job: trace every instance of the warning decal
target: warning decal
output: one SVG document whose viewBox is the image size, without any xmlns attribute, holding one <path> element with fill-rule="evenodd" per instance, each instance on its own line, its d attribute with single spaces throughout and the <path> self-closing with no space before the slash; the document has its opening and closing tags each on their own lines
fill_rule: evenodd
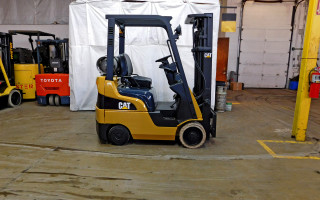
<svg viewBox="0 0 320 200">
<path fill-rule="evenodd" d="M 318 15 L 320 15 L 320 0 L 318 0 L 318 5 L 316 13 Z"/>
</svg>

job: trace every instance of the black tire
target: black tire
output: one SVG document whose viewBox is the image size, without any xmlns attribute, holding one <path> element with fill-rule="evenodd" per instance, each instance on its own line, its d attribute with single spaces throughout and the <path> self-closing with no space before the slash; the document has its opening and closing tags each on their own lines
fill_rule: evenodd
<svg viewBox="0 0 320 200">
<path fill-rule="evenodd" d="M 54 95 L 50 94 L 48 98 L 48 102 L 50 106 L 54 106 L 55 105 L 54 102 Z"/>
<path fill-rule="evenodd" d="M 205 142 L 206 140 L 206 132 L 203 126 L 198 122 L 191 122 L 186 124 L 180 129 L 179 134 L 179 139 L 182 144 L 184 147 L 193 149 L 201 147 Z"/>
<path fill-rule="evenodd" d="M 108 137 L 108 142 L 109 140 L 112 144 L 120 146 L 123 145 L 127 144 L 130 138 L 130 133 L 127 128 L 121 125 L 115 125 L 109 130 L 107 135 Z"/>
<path fill-rule="evenodd" d="M 22 98 L 21 94 L 18 90 L 14 89 L 13 89 L 8 96 L 8 106 L 13 107 L 19 106 L 21 104 Z"/>
<path fill-rule="evenodd" d="M 54 102 L 55 106 L 60 106 L 60 96 L 59 95 L 55 95 L 54 98 Z"/>
</svg>

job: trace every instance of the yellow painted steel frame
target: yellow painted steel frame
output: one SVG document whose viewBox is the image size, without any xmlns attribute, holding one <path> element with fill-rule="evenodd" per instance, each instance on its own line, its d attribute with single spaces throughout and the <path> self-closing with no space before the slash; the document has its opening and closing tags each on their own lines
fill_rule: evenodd
<svg viewBox="0 0 320 200">
<path fill-rule="evenodd" d="M 104 76 L 97 78 L 97 83 L 98 93 L 104 96 L 120 100 L 132 103 L 136 108 L 136 110 L 122 110 L 104 109 L 100 109 L 96 107 L 96 119 L 99 124 L 120 124 L 126 126 L 129 130 L 133 138 L 133 139 L 150 140 L 174 140 L 177 133 L 178 128 L 182 125 L 187 122 L 187 121 L 180 124 L 176 127 L 162 127 L 156 126 L 153 122 L 143 101 L 139 99 L 125 96 L 123 96 L 118 92 L 117 87 L 117 80 L 111 81 L 105 80 Z M 197 116 L 197 119 L 189 120 L 188 121 L 202 121 L 202 115 L 198 105 L 193 95 L 192 94 L 193 103 L 194 103 Z"/>
<path fill-rule="evenodd" d="M 298 90 L 296 102 L 295 112 L 293 124 L 292 134 L 296 139 L 298 141 L 305 141 L 311 100 L 309 96 L 309 73 L 316 65 L 320 41 L 320 12 L 316 10 L 320 8 L 320 0 L 309 0 L 309 6 L 306 27 L 305 34 L 303 52 L 301 64 Z"/>
<path fill-rule="evenodd" d="M 7 85 L 7 88 L 3 91 L 5 92 L 0 93 L 0 97 L 9 95 L 12 90 L 15 89 L 15 86 L 11 86 L 6 72 L 1 58 L 0 56 L 0 63 L 1 71 L 4 77 L 5 81 Z"/>
</svg>

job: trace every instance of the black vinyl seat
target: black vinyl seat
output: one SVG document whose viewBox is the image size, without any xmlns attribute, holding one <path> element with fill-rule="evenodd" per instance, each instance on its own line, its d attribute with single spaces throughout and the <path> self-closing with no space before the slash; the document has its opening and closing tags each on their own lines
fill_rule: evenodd
<svg viewBox="0 0 320 200">
<path fill-rule="evenodd" d="M 120 65 L 121 71 L 121 75 L 120 73 L 121 79 L 121 81 L 126 85 L 137 88 L 146 88 L 151 89 L 152 81 L 152 79 L 148 77 L 141 76 L 134 74 L 133 75 L 133 70 L 132 63 L 130 58 L 127 54 L 123 53 L 116 57 L 115 56 L 115 61 Z"/>
</svg>

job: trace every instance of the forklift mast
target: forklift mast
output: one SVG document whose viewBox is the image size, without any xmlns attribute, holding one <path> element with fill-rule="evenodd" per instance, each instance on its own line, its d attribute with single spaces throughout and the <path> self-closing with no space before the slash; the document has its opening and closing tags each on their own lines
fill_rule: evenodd
<svg viewBox="0 0 320 200">
<path fill-rule="evenodd" d="M 187 16 L 185 23 L 193 25 L 193 46 L 192 50 L 191 50 L 193 54 L 195 67 L 194 68 L 194 86 L 193 91 L 197 100 L 203 116 L 203 122 L 202 124 L 208 133 L 211 132 L 211 134 L 214 138 L 216 135 L 215 125 L 216 123 L 216 115 L 211 108 L 211 94 L 212 72 L 212 47 L 213 13 L 206 13 L 204 14 L 191 14 Z M 211 118 L 213 121 L 209 122 Z"/>
<path fill-rule="evenodd" d="M 13 50 L 12 37 L 10 34 L 6 33 L 0 32 L 0 54 L 6 73 L 8 78 L 11 85 L 14 85 L 14 71 L 13 64 L 14 66 L 13 59 Z M 5 81 L 4 74 L 2 73 L 0 73 L 0 82 Z"/>
</svg>

